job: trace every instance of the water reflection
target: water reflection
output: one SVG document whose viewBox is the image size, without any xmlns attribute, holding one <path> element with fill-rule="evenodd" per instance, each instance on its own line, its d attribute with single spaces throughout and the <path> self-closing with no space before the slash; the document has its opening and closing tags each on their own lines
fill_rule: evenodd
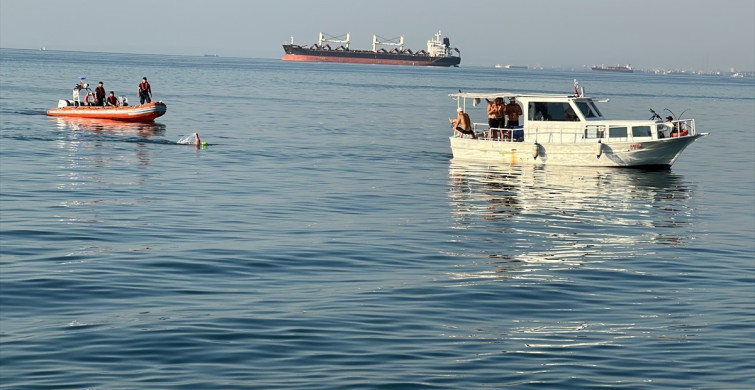
<svg viewBox="0 0 755 390">
<path fill-rule="evenodd" d="M 158 142 L 149 140 L 153 137 L 165 135 L 166 128 L 165 124 L 150 122 L 128 122 L 103 119 L 77 118 L 62 118 L 58 117 L 55 124 L 59 130 L 65 131 L 66 137 L 60 140 L 60 147 L 69 150 L 72 154 L 72 161 L 79 165 L 82 159 L 91 159 L 95 166 L 104 167 L 109 166 L 109 162 L 119 159 L 130 160 L 129 153 L 119 156 L 112 156 L 112 150 L 99 150 L 105 141 L 113 141 L 135 143 L 136 147 L 135 154 L 139 165 L 150 165 L 148 150 L 142 142 Z"/>
<path fill-rule="evenodd" d="M 449 196 L 460 255 L 494 259 L 497 274 L 479 275 L 475 277 L 501 277 L 508 272 L 530 272 L 524 264 L 552 267 L 579 267 L 589 263 L 640 256 L 654 252 L 654 245 L 680 245 L 691 238 L 690 225 L 692 210 L 689 199 L 694 189 L 682 176 L 668 171 L 652 171 L 621 169 L 493 165 L 452 161 L 449 168 Z"/>
<path fill-rule="evenodd" d="M 163 143 L 150 138 L 165 135 L 166 125 L 158 123 L 125 122 L 102 119 L 76 118 L 60 118 L 55 118 L 55 126 L 61 131 L 57 146 L 67 152 L 67 165 L 59 167 L 58 172 L 62 180 L 58 185 L 58 189 L 68 189 L 92 186 L 120 186 L 143 185 L 144 177 L 139 171 L 131 171 L 132 168 L 144 167 L 151 164 L 149 143 Z M 114 142 L 134 145 L 125 148 L 112 146 Z M 105 172 L 111 169 L 119 169 L 120 175 L 110 175 Z M 64 205 L 75 204 L 75 200 L 65 200 Z"/>
<path fill-rule="evenodd" d="M 148 122 L 128 122 L 103 119 L 77 118 L 65 118 L 57 117 L 56 124 L 59 130 L 90 131 L 96 133 L 103 133 L 116 135 L 135 136 L 143 138 L 149 138 L 155 136 L 161 136 L 165 134 L 165 125 L 160 123 Z"/>
</svg>

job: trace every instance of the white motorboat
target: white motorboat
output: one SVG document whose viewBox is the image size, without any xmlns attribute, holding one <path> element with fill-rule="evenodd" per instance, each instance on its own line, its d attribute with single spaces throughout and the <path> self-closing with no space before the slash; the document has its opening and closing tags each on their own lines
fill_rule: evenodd
<svg viewBox="0 0 755 390">
<path fill-rule="evenodd" d="M 694 119 L 674 119 L 665 121 L 653 111 L 653 118 L 646 120 L 613 120 L 605 118 L 596 105 L 597 99 L 584 96 L 584 90 L 580 93 L 575 80 L 575 95 L 506 93 L 455 93 L 448 95 L 456 100 L 457 106 L 467 112 L 467 103 L 472 102 L 478 103 L 499 98 L 509 99 L 513 97 L 523 113 L 516 124 L 506 124 L 506 128 L 489 128 L 487 123 L 471 122 L 476 138 L 456 132 L 450 139 L 454 160 L 462 160 L 518 164 L 543 165 L 670 168 L 685 148 L 697 139 L 709 134 L 697 132 Z"/>
</svg>

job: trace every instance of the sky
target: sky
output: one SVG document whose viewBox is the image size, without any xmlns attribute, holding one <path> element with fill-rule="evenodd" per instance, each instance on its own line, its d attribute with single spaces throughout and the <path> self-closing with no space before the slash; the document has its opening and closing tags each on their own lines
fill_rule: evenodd
<svg viewBox="0 0 755 390">
<path fill-rule="evenodd" d="M 461 52 L 463 66 L 491 66 L 498 64 L 575 68 L 600 64 L 629 64 L 638 69 L 684 69 L 692 71 L 755 71 L 755 0 L 482 0 L 319 0 L 136 0 L 120 1 L 0 0 L 0 48 L 15 48 L 153 54 L 197 55 L 216 54 L 225 57 L 280 58 L 283 54 L 282 44 L 291 40 L 304 45 L 316 43 L 319 31 L 334 36 L 350 33 L 352 49 L 370 49 L 373 33 L 385 38 L 404 36 L 406 49 L 421 50 L 437 31 L 441 30 Z"/>
</svg>

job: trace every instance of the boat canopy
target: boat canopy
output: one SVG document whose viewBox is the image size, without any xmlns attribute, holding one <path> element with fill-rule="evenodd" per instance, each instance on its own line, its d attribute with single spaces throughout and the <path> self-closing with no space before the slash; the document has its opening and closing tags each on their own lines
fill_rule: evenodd
<svg viewBox="0 0 755 390">
<path fill-rule="evenodd" d="M 474 99 L 494 99 L 499 97 L 503 98 L 504 97 L 508 98 L 512 97 L 517 98 L 556 98 L 560 99 L 571 98 L 576 98 L 579 96 L 559 94 L 526 94 L 510 92 L 461 92 L 457 93 L 453 93 L 448 95 L 453 98 Z"/>
</svg>

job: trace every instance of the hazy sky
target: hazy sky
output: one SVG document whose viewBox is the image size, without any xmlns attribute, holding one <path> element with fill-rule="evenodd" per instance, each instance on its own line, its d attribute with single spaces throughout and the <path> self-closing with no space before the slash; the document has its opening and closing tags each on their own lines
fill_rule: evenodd
<svg viewBox="0 0 755 390">
<path fill-rule="evenodd" d="M 683 68 L 700 71 L 719 70 L 755 70 L 755 0 L 516 0 L 374 0 L 282 0 L 278 1 L 232 0 L 132 0 L 120 1 L 0 0 L 0 47 L 58 50 L 68 50 L 195 55 L 214 53 L 224 56 L 263 58 L 279 58 L 284 54 L 281 45 L 293 35 L 296 43 L 309 45 L 316 42 L 319 31 L 332 35 L 351 33 L 352 48 L 370 48 L 373 33 L 388 39 L 404 35 L 407 49 L 421 50 L 436 31 L 441 30 L 462 53 L 462 65 L 483 66 L 501 64 L 579 67 L 596 64 L 631 64 L 637 68 Z"/>
</svg>

